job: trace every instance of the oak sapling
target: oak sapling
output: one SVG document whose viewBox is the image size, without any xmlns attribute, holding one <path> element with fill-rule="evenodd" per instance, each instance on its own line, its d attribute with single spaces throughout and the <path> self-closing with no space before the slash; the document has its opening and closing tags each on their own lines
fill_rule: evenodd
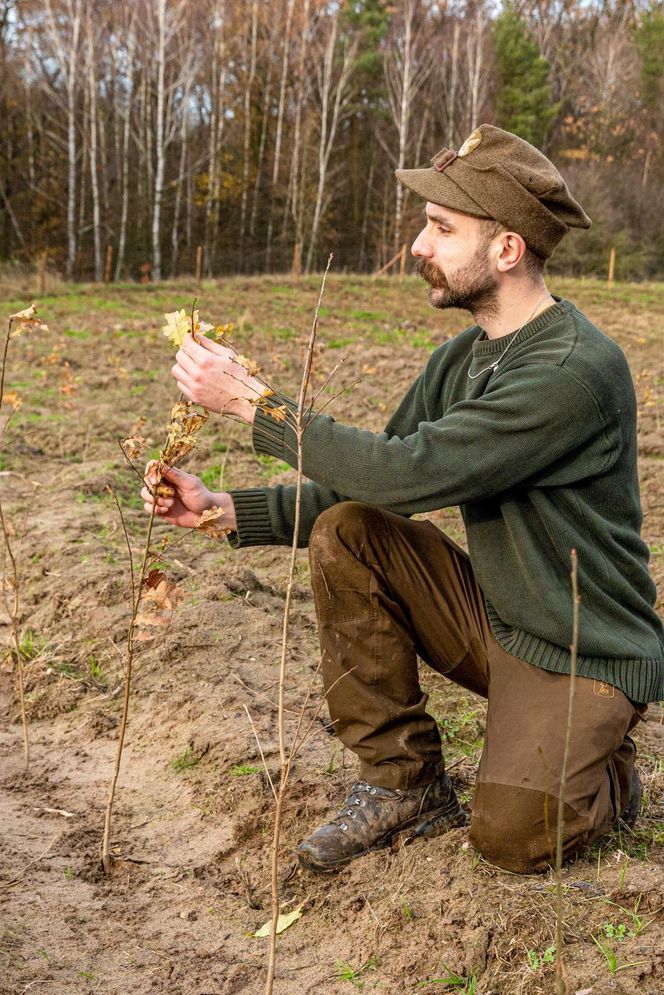
<svg viewBox="0 0 664 995">
<path fill-rule="evenodd" d="M 23 731 L 25 767 L 29 768 L 29 738 L 25 704 L 24 655 L 19 632 L 20 618 L 20 578 L 15 550 L 12 545 L 12 530 L 0 498 L 0 525 L 3 534 L 4 548 L 2 586 L 2 596 L 10 623 L 14 656 L 16 660 L 21 718 Z M 25 331 L 49 331 L 48 326 L 39 318 L 34 304 L 9 316 L 0 370 L 0 448 L 4 448 L 4 440 L 13 415 L 21 407 L 21 400 L 13 391 L 6 394 L 4 390 L 9 342 Z M 10 404 L 10 410 L 5 414 L 2 407 L 6 404 Z"/>
<path fill-rule="evenodd" d="M 152 537 L 156 508 L 155 503 L 149 518 L 139 571 L 136 575 L 132 550 L 121 507 L 115 498 L 121 519 L 128 552 L 131 581 L 131 613 L 127 637 L 125 663 L 123 709 L 114 765 L 106 808 L 102 845 L 102 866 L 106 875 L 111 873 L 113 860 L 110 851 L 110 837 L 114 796 L 121 763 L 128 716 L 133 664 L 138 644 L 150 642 L 169 627 L 177 604 L 182 600 L 183 593 L 177 585 L 168 579 L 163 571 L 154 567 L 155 558 L 152 549 Z M 170 491 L 161 481 L 167 468 L 176 465 L 195 447 L 197 434 L 207 421 L 209 412 L 180 397 L 172 408 L 166 443 L 157 461 L 149 467 L 151 486 L 155 495 L 161 487 L 164 494 Z M 164 333 L 178 348 L 188 331 L 194 336 L 213 330 L 213 326 L 201 322 L 194 306 L 189 316 L 183 311 L 167 314 Z M 132 461 L 141 455 L 148 441 L 135 431 L 127 439 L 119 440 L 124 456 L 137 474 L 143 476 Z"/>
</svg>

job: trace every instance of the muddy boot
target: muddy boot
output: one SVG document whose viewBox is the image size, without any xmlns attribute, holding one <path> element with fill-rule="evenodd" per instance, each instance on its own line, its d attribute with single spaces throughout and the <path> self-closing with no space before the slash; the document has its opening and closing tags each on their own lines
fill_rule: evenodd
<svg viewBox="0 0 664 995">
<path fill-rule="evenodd" d="M 329 822 L 318 828 L 300 844 L 297 852 L 301 866 L 313 871 L 332 872 L 365 853 L 388 845 L 394 836 L 410 827 L 413 835 L 436 835 L 467 823 L 468 815 L 459 803 L 447 774 L 443 773 L 431 784 L 408 789 L 391 789 L 374 786 L 362 781 L 355 783 L 340 812 Z M 435 832 L 431 827 L 434 820 L 437 826 Z"/>
</svg>

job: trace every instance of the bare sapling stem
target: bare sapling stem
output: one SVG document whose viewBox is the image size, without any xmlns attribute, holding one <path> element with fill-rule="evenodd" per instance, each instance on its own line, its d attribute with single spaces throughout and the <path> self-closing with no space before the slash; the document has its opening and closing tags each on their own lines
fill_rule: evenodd
<svg viewBox="0 0 664 995">
<path fill-rule="evenodd" d="M 29 739 L 25 700 L 24 661 L 19 632 L 19 576 L 16 560 L 11 543 L 8 526 L 1 500 L 0 502 L 0 525 L 2 529 L 5 549 L 5 555 L 3 559 L 3 575 L 2 579 L 3 599 L 10 622 L 14 654 L 16 658 L 21 719 L 23 734 L 25 770 L 29 768 L 30 756 Z M 8 322 L 0 370 L 0 408 L 4 398 L 4 388 L 8 350 L 12 327 L 12 318 Z M 12 589 L 12 597 L 8 597 L 8 584 Z M 8 424 L 8 420 L 3 429 L 3 436 Z M 6 571 L 9 562 L 10 574 Z"/>
<path fill-rule="evenodd" d="M 132 589 L 132 612 L 128 632 L 125 664 L 123 709 L 111 783 L 106 807 L 102 847 L 102 865 L 105 874 L 110 875 L 112 868 L 112 857 L 110 851 L 110 837 L 114 797 L 121 763 L 128 717 L 134 652 L 134 637 L 142 587 L 145 579 L 149 556 L 152 532 L 157 506 L 155 499 L 149 519 L 142 561 L 137 582 L 135 578 L 132 554 L 121 506 L 116 500 L 128 548 Z"/>
<path fill-rule="evenodd" d="M 556 916 L 555 949 L 556 995 L 566 995 L 566 986 L 563 974 L 563 895 L 562 874 L 563 852 L 564 812 L 568 765 L 571 743 L 578 648 L 579 622 L 578 565 L 576 549 L 571 549 L 571 579 L 573 610 L 572 621 L 572 642 L 570 648 L 570 672 L 568 708 L 562 768 L 557 813 L 555 872 L 556 888 Z"/>
<path fill-rule="evenodd" d="M 24 745 L 25 770 L 29 768 L 30 757 L 28 728 L 25 704 L 24 679 L 24 662 L 19 633 L 19 580 L 16 560 L 12 549 L 3 508 L 0 500 L 0 520 L 5 546 L 5 554 L 3 562 L 3 598 L 10 621 L 14 654 L 16 656 L 20 707 Z M 7 591 L 8 582 L 12 586 L 13 595 L 10 600 Z M 8 560 L 10 565 L 11 572 L 8 578 L 7 565 Z"/>
<path fill-rule="evenodd" d="M 326 280 L 334 254 L 330 254 L 322 280 L 308 342 L 297 408 L 294 421 L 297 446 L 297 464 L 296 493 L 293 536 L 284 610 L 278 692 L 278 735 L 280 762 L 280 776 L 276 799 L 271 858 L 271 903 L 272 917 L 267 978 L 264 995 L 272 995 L 276 960 L 276 942 L 279 913 L 279 849 L 283 808 L 293 754 L 287 754 L 285 742 L 285 715 L 284 698 L 290 614 L 300 523 L 303 468 L 302 440 L 305 427 L 305 409 L 315 348 L 319 314 L 325 288 Z"/>
</svg>

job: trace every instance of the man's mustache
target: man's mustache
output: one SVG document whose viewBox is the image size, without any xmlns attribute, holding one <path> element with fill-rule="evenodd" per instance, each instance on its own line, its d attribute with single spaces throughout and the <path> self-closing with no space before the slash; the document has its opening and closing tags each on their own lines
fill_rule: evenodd
<svg viewBox="0 0 664 995">
<path fill-rule="evenodd" d="M 432 287 L 438 289 L 447 289 L 448 285 L 443 273 L 433 264 L 424 258 L 419 258 L 416 262 L 414 269 L 417 274 L 421 277 Z"/>
</svg>

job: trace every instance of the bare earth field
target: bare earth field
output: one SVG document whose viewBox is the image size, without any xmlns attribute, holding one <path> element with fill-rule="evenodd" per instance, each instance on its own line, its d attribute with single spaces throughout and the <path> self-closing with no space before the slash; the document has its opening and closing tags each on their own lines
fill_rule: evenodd
<svg viewBox="0 0 664 995">
<path fill-rule="evenodd" d="M 12 524 L 21 578 L 21 624 L 32 749 L 31 769 L 24 771 L 16 678 L 7 615 L 0 615 L 1 772 L 0 777 L 0 993 L 47 995 L 253 995 L 263 990 L 268 942 L 251 934 L 270 917 L 269 856 L 274 805 L 245 707 L 249 710 L 272 774 L 278 771 L 275 700 L 288 550 L 281 547 L 235 551 L 206 537 L 190 537 L 165 558 L 169 575 L 183 585 L 187 595 L 164 639 L 138 658 L 113 828 L 114 875 L 105 879 L 99 861 L 103 817 L 121 713 L 122 657 L 129 616 L 129 574 L 124 539 L 108 484 L 122 500 L 134 548 L 140 550 L 147 520 L 138 497 L 139 485 L 116 444 L 143 418 L 155 452 L 161 447 L 176 388 L 169 374 L 172 351 L 160 332 L 163 312 L 190 306 L 196 292 L 203 319 L 236 324 L 235 342 L 279 388 L 295 393 L 319 280 L 237 279 L 194 287 L 184 282 L 152 286 L 75 287 L 39 302 L 51 334 L 24 336 L 11 343 L 6 388 L 23 398 L 0 458 L 1 499 Z M 284 821 L 281 870 L 284 911 L 303 903 L 303 916 L 278 939 L 277 995 L 463 992 L 478 995 L 542 995 L 555 991 L 551 957 L 555 920 L 552 876 L 513 876 L 487 865 L 469 846 L 466 829 L 410 846 L 403 839 L 327 878 L 298 871 L 293 848 L 342 798 L 355 777 L 355 761 L 329 732 L 322 711 L 294 768 Z M 655 705 L 637 733 L 645 808 L 634 832 L 608 837 L 565 870 L 565 959 L 568 993 L 664 994 L 664 761 L 664 710 Z M 379 429 L 432 348 L 468 324 L 467 314 L 430 310 L 421 281 L 331 276 L 323 309 L 315 372 L 317 383 L 347 354 L 328 394 L 363 378 L 328 408 L 338 419 Z M 612 291 L 594 282 L 551 280 L 552 292 L 574 300 L 629 356 L 640 400 L 640 453 L 645 536 L 652 548 L 652 572 L 664 593 L 664 285 L 617 285 Z M 206 427 L 188 466 L 215 489 L 293 480 L 292 470 L 254 454 L 248 428 L 217 418 Z M 442 731 L 452 777 L 465 800 L 470 798 L 483 735 L 484 702 L 429 671 L 421 676 Z M 306 553 L 300 552 L 293 610 L 286 701 L 289 738 L 317 664 L 317 640 Z M 30 303 L 35 291 L 17 284 L 4 286 L 4 314 Z M 430 516 L 463 543 L 456 510 Z M 317 680 L 308 715 L 314 716 L 321 692 Z M 159 522 L 158 537 L 172 530 Z"/>
</svg>

